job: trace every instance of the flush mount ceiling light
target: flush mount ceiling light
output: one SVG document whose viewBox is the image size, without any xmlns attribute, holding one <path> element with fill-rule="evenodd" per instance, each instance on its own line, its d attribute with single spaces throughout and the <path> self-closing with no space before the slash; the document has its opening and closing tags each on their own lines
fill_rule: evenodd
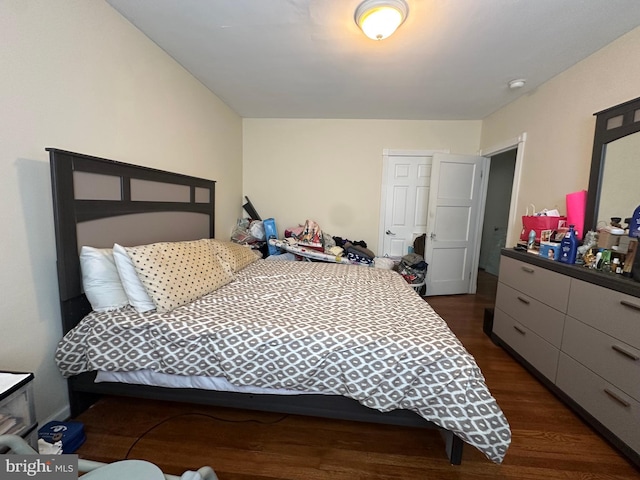
<svg viewBox="0 0 640 480">
<path fill-rule="evenodd" d="M 508 85 L 510 89 L 514 90 L 517 89 L 521 88 L 525 85 L 526 81 L 527 80 L 521 79 L 516 79 L 511 81 L 510 81 Z"/>
<path fill-rule="evenodd" d="M 404 0 L 364 0 L 357 8 L 355 12 L 355 22 L 362 30 L 367 37 L 376 40 L 381 40 L 386 38 L 393 34 L 398 27 L 405 21 L 408 13 L 408 6 Z"/>
</svg>

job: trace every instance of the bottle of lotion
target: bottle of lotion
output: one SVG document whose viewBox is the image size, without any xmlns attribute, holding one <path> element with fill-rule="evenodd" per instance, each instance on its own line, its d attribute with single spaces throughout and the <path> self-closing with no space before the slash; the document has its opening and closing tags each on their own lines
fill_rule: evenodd
<svg viewBox="0 0 640 480">
<path fill-rule="evenodd" d="M 629 227 L 629 237 L 640 237 L 640 204 L 635 210 L 630 222 Z"/>
<path fill-rule="evenodd" d="M 564 263 L 571 264 L 575 263 L 577 253 L 578 243 L 574 229 L 574 225 L 570 225 L 570 229 L 565 235 L 561 242 L 560 247 L 560 254 L 559 261 Z"/>
</svg>

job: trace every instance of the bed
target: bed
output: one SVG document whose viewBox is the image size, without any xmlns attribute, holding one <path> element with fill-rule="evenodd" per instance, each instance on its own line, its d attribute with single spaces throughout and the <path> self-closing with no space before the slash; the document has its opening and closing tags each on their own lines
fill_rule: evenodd
<svg viewBox="0 0 640 480">
<path fill-rule="evenodd" d="M 256 258 L 237 264 L 220 254 L 212 264 L 219 276 L 227 278 L 209 292 L 179 304 L 164 304 L 165 294 L 145 284 L 158 307 L 143 313 L 128 305 L 107 311 L 94 311 L 84 291 L 80 265 L 81 247 L 108 249 L 121 244 L 135 261 L 139 276 L 155 266 L 147 263 L 157 244 L 187 258 L 190 252 L 237 248 L 214 238 L 215 182 L 48 147 L 50 157 L 63 336 L 55 358 L 68 383 L 71 412 L 75 417 L 104 394 L 176 401 L 438 429 L 443 436 L 447 455 L 452 465 L 461 463 L 463 441 L 473 445 L 495 463 L 501 463 L 511 440 L 507 420 L 487 388 L 478 366 L 444 322 L 399 275 L 392 271 L 359 266 L 313 262 L 273 262 Z M 179 283 L 164 279 L 159 289 Z M 150 281 L 158 281 L 155 272 Z"/>
</svg>

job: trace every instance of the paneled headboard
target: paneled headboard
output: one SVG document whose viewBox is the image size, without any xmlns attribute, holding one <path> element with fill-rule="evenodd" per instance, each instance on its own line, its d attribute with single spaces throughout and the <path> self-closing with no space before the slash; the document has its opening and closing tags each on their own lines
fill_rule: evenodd
<svg viewBox="0 0 640 480">
<path fill-rule="evenodd" d="M 72 329 L 91 309 L 82 289 L 79 253 L 81 247 L 85 245 L 101 248 L 111 248 L 115 242 L 125 245 L 137 245 L 162 241 L 190 240 L 214 236 L 215 204 L 215 181 L 183 175 L 47 147 L 50 158 L 57 259 L 57 269 L 63 329 L 63 334 Z"/>
</svg>

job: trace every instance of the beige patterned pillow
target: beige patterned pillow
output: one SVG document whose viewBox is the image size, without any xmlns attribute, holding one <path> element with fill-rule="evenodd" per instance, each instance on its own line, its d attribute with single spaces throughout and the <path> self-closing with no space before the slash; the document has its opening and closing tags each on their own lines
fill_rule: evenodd
<svg viewBox="0 0 640 480">
<path fill-rule="evenodd" d="M 213 253 L 209 242 L 205 239 L 191 242 L 164 242 L 134 247 L 124 247 L 127 253 L 133 262 L 137 275 L 156 306 L 158 312 L 167 312 L 197 299 L 230 282 L 233 278 L 232 274 L 224 268 Z"/>
<path fill-rule="evenodd" d="M 214 253 L 218 255 L 222 261 L 226 262 L 231 268 L 234 273 L 259 259 L 260 255 L 256 253 L 250 248 L 233 242 L 216 240 L 217 239 L 207 239 L 210 243 L 213 249 Z"/>
</svg>

